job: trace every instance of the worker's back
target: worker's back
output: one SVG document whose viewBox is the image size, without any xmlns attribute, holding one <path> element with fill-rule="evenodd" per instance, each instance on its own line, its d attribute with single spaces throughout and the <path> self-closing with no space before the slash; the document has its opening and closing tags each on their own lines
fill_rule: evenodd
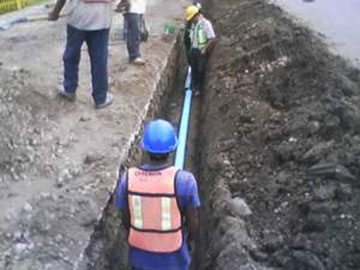
<svg viewBox="0 0 360 270">
<path fill-rule="evenodd" d="M 145 164 L 137 168 L 133 168 L 123 175 L 117 193 L 117 207 L 121 209 L 128 209 L 129 213 L 129 260 L 132 265 L 141 269 L 187 269 L 191 261 L 187 242 L 188 230 L 181 221 L 185 218 L 184 213 L 189 209 L 194 209 L 200 206 L 196 180 L 191 173 L 183 170 L 174 170 L 175 168 L 166 164 L 158 165 Z M 172 211 L 168 211 L 168 203 L 164 202 L 161 206 L 164 211 L 159 209 L 159 201 L 151 199 L 142 201 L 139 204 L 139 199 L 133 200 L 133 195 L 141 195 L 149 191 L 148 198 L 154 196 L 163 197 L 163 191 L 161 185 L 149 182 L 150 177 L 142 177 L 146 175 L 160 176 L 160 174 L 169 176 L 173 175 L 174 179 L 168 179 L 167 182 L 172 188 L 168 194 L 171 197 L 170 193 L 174 190 L 176 207 L 172 208 Z M 170 217 L 167 213 L 176 214 L 177 209 L 179 210 L 180 222 L 181 226 L 180 231 L 175 227 L 179 224 L 173 221 L 170 228 L 166 223 L 170 220 L 172 221 L 176 220 L 175 216 Z M 159 225 L 164 222 L 162 225 L 173 232 L 167 236 L 159 236 L 159 234 L 167 234 L 159 232 Z M 141 237 L 134 240 L 132 232 L 144 231 L 147 235 L 144 242 L 139 242 L 145 239 Z M 136 186 L 143 181 L 147 183 L 140 190 L 134 189 L 132 184 L 136 182 Z M 133 182 L 133 175 L 144 175 Z M 135 223 L 143 227 L 143 230 L 137 230 Z M 177 231 L 181 232 L 181 240 L 179 244 Z M 149 210 L 152 214 L 157 213 L 157 215 L 150 217 L 150 213 L 144 213 Z M 151 177 L 155 181 L 159 181 L 160 177 Z M 143 214 L 142 218 L 139 218 L 139 211 Z M 171 238 L 176 239 L 169 245 Z M 146 239 L 150 242 L 150 246 L 147 246 Z M 174 207 L 174 201 L 172 201 L 170 206 Z M 149 225 L 151 218 L 153 223 Z M 141 212 L 138 206 L 142 207 Z M 155 190 L 160 193 L 155 194 Z M 143 220 L 142 226 L 140 220 Z M 138 210 L 134 210 L 137 206 Z M 162 212 L 162 216 L 158 215 Z M 143 226 L 151 226 L 145 228 Z"/>
</svg>

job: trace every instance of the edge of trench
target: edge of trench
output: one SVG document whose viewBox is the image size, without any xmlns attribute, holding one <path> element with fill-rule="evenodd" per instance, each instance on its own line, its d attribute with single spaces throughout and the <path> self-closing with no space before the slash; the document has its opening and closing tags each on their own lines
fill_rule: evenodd
<svg viewBox="0 0 360 270">
<path fill-rule="evenodd" d="M 175 33 L 170 45 L 169 53 L 162 63 L 156 78 L 151 88 L 151 94 L 139 117 L 134 130 L 120 154 L 118 172 L 118 176 L 127 168 L 137 163 L 141 158 L 141 151 L 138 147 L 143 126 L 145 122 L 153 118 L 162 114 L 173 90 L 179 88 L 175 85 L 183 79 L 185 62 L 184 49 L 182 48 L 181 33 Z M 74 270 L 87 269 L 126 269 L 127 258 L 126 257 L 126 252 L 123 252 L 126 247 L 126 240 L 124 237 L 124 232 L 120 229 L 121 225 L 119 211 L 116 211 L 113 201 L 118 182 L 118 178 L 110 188 L 113 192 L 109 194 L 106 204 L 102 207 L 96 224 L 92 233 L 89 237 L 74 265 Z"/>
</svg>

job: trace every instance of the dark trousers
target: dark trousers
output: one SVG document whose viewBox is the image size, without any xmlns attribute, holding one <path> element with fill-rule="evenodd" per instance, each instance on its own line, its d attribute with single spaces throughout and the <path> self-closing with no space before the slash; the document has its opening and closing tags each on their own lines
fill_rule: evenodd
<svg viewBox="0 0 360 270">
<path fill-rule="evenodd" d="M 79 30 L 69 25 L 67 27 L 67 39 L 65 51 L 63 55 L 64 69 L 64 81 L 63 83 L 65 91 L 69 93 L 75 93 L 78 85 L 78 80 L 79 66 L 81 55 L 81 48 L 84 42 L 86 42 L 90 58 L 91 66 L 92 90 L 92 95 L 96 105 L 105 102 L 108 89 L 108 71 L 107 69 L 108 51 L 109 29 L 105 29 L 92 31 Z"/>
<path fill-rule="evenodd" d="M 198 91 L 202 90 L 203 85 L 205 77 L 206 63 L 207 63 L 208 55 L 203 53 L 198 49 L 197 49 L 192 48 L 190 54 L 190 62 L 192 74 L 192 83 L 191 85 L 193 90 L 197 90 Z"/>
<path fill-rule="evenodd" d="M 143 19 L 143 15 L 142 14 L 130 13 L 125 13 L 123 18 L 127 21 L 125 23 L 127 27 L 127 46 L 128 54 L 130 59 L 134 59 L 138 57 L 141 57 L 140 49 L 141 35 L 141 23 Z"/>
</svg>

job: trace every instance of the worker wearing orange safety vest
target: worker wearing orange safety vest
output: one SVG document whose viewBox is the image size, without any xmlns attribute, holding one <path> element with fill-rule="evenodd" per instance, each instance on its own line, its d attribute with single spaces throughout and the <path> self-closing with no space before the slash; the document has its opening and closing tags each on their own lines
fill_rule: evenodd
<svg viewBox="0 0 360 270">
<path fill-rule="evenodd" d="M 206 19 L 200 11 L 199 6 L 195 5 L 191 5 L 186 8 L 185 13 L 185 18 L 188 25 L 191 24 L 189 36 L 191 41 L 189 60 L 192 72 L 192 83 L 191 85 L 195 95 L 199 95 L 203 87 L 204 80 L 205 76 L 205 70 L 208 57 L 212 50 L 214 45 L 215 37 L 215 33 L 212 25 L 210 21 Z"/>
<path fill-rule="evenodd" d="M 167 163 L 169 156 L 176 148 L 178 139 L 173 126 L 167 121 L 159 119 L 149 123 L 145 129 L 141 144 L 142 148 L 149 156 L 149 162 L 138 167 L 131 168 L 122 175 L 116 194 L 116 205 L 122 212 L 122 222 L 128 232 L 129 254 L 129 262 L 133 270 L 188 270 L 191 260 L 187 240 L 195 240 L 198 235 L 198 208 L 200 204 L 196 180 L 191 173 L 174 167 Z"/>
</svg>

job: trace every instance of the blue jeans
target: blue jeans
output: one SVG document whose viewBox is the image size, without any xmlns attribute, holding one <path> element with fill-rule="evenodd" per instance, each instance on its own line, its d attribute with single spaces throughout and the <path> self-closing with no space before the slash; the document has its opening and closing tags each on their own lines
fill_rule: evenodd
<svg viewBox="0 0 360 270">
<path fill-rule="evenodd" d="M 108 51 L 109 29 L 96 30 L 92 31 L 80 30 L 69 25 L 67 27 L 67 38 L 66 47 L 63 55 L 64 67 L 64 80 L 63 84 L 64 88 L 67 93 L 75 93 L 78 85 L 79 64 L 81 56 L 81 48 L 84 42 L 86 42 L 90 58 L 91 66 L 92 90 L 92 94 L 95 104 L 97 105 L 105 102 L 108 89 L 108 69 L 107 65 L 108 55 Z"/>
<path fill-rule="evenodd" d="M 125 13 L 123 18 L 127 21 L 125 23 L 127 27 L 127 46 L 128 54 L 130 59 L 134 59 L 138 57 L 141 57 L 140 49 L 141 35 L 140 37 L 141 32 L 140 25 L 141 27 L 141 22 L 143 18 L 143 14 L 129 13 Z"/>
</svg>

